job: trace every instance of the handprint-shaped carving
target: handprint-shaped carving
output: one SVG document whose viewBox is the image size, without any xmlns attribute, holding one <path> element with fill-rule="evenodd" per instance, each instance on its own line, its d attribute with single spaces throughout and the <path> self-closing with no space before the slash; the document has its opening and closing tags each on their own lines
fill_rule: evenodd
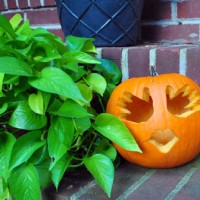
<svg viewBox="0 0 200 200">
<path fill-rule="evenodd" d="M 180 89 L 176 92 L 175 93 L 173 89 L 171 86 L 167 86 L 166 90 L 167 106 L 169 112 L 177 116 L 182 117 L 186 117 L 190 115 L 195 112 L 200 111 L 200 95 L 198 95 L 198 93 L 195 89 L 191 89 L 189 85 L 186 85 Z"/>
<path fill-rule="evenodd" d="M 148 88 L 144 88 L 142 98 L 140 99 L 139 97 L 135 96 L 129 92 L 124 92 L 123 97 L 118 99 L 118 107 L 120 108 L 121 112 L 119 115 L 119 117 L 135 122 L 141 122 L 146 121 L 152 116 L 153 112 L 153 102 L 151 97 L 149 93 L 149 89 Z"/>
</svg>

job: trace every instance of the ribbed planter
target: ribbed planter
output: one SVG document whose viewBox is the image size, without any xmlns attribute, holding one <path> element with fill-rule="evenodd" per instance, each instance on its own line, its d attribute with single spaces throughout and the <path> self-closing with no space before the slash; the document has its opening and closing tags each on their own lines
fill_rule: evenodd
<svg viewBox="0 0 200 200">
<path fill-rule="evenodd" d="M 138 40 L 140 25 L 140 21 L 143 4 L 144 0 L 55 0 L 58 9 L 58 13 L 62 29 L 65 35 L 66 36 L 71 35 L 83 37 L 91 37 L 95 38 L 94 44 L 97 46 L 132 46 L 136 44 Z"/>
</svg>

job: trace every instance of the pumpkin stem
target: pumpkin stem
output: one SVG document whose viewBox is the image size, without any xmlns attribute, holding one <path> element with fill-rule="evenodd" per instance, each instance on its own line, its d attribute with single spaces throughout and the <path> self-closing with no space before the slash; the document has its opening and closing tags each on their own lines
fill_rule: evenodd
<svg viewBox="0 0 200 200">
<path fill-rule="evenodd" d="M 149 68 L 150 72 L 150 76 L 155 76 L 159 75 L 156 71 L 154 67 L 155 66 L 150 65 L 150 70 Z"/>
</svg>

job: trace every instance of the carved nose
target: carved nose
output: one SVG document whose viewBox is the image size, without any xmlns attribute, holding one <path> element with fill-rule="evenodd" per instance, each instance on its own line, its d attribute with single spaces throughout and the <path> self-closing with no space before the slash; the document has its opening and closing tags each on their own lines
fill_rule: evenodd
<svg viewBox="0 0 200 200">
<path fill-rule="evenodd" d="M 169 152 L 170 150 L 175 144 L 179 139 L 171 129 L 166 129 L 162 130 L 159 129 L 155 130 L 151 136 L 151 139 L 150 137 L 149 142 L 153 144 L 160 152 L 165 153 Z"/>
</svg>

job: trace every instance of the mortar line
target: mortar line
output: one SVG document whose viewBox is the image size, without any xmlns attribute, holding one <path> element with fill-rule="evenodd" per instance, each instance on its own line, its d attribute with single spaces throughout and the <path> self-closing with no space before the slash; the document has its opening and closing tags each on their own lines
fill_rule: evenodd
<svg viewBox="0 0 200 200">
<path fill-rule="evenodd" d="M 172 200 L 175 196 L 189 181 L 192 176 L 197 170 L 198 169 L 200 168 L 200 160 L 196 162 L 196 166 L 191 168 L 183 177 L 176 186 L 168 195 L 165 199 L 166 200 Z"/>
<path fill-rule="evenodd" d="M 28 7 L 32 7 L 31 6 L 30 0 L 26 0 L 28 1 Z"/>
<path fill-rule="evenodd" d="M 183 75 L 186 75 L 187 69 L 187 48 L 184 48 L 180 50 L 179 63 L 179 73 Z"/>
<path fill-rule="evenodd" d="M 81 188 L 68 199 L 72 200 L 76 200 L 92 188 L 96 185 L 96 181 L 94 180 L 88 183 L 88 184 Z"/>
<path fill-rule="evenodd" d="M 199 26 L 199 41 L 200 39 L 200 24 Z"/>
<path fill-rule="evenodd" d="M 98 48 L 100 47 L 96 48 L 97 53 L 96 58 L 102 58 L 102 52 L 103 48 Z"/>
<path fill-rule="evenodd" d="M 152 48 L 151 50 L 150 48 L 149 55 L 149 66 L 153 66 L 155 70 L 156 70 L 157 61 L 156 63 L 157 57 L 157 49 L 156 48 Z"/>
<path fill-rule="evenodd" d="M 173 21 L 177 21 L 177 3 L 176 2 L 172 2 L 171 5 L 171 18 Z"/>
<path fill-rule="evenodd" d="M 128 66 L 129 68 L 128 63 L 128 50 L 130 49 L 126 48 L 123 48 L 122 53 L 121 65 L 122 75 L 122 82 L 128 79 L 129 77 L 129 71 Z"/>
<path fill-rule="evenodd" d="M 8 4 L 7 0 L 4 0 L 4 5 L 7 10 L 8 8 Z"/>
<path fill-rule="evenodd" d="M 15 0 L 16 4 L 16 7 L 19 8 L 19 4 L 18 0 Z"/>
<path fill-rule="evenodd" d="M 40 4 L 43 8 L 44 4 L 44 0 L 40 0 Z"/>
<path fill-rule="evenodd" d="M 152 175 L 158 170 L 154 169 L 151 169 L 145 173 L 141 178 L 132 185 L 123 193 L 115 200 L 123 200 L 127 198 L 130 194 L 142 185 L 145 181 L 151 177 L 151 175 Z"/>
<path fill-rule="evenodd" d="M 38 24 L 31 25 L 32 28 L 38 28 L 42 26 L 43 28 L 51 30 L 49 29 L 59 29 L 57 30 L 61 29 L 61 28 L 60 24 L 40 24 L 42 25 Z"/>
</svg>

